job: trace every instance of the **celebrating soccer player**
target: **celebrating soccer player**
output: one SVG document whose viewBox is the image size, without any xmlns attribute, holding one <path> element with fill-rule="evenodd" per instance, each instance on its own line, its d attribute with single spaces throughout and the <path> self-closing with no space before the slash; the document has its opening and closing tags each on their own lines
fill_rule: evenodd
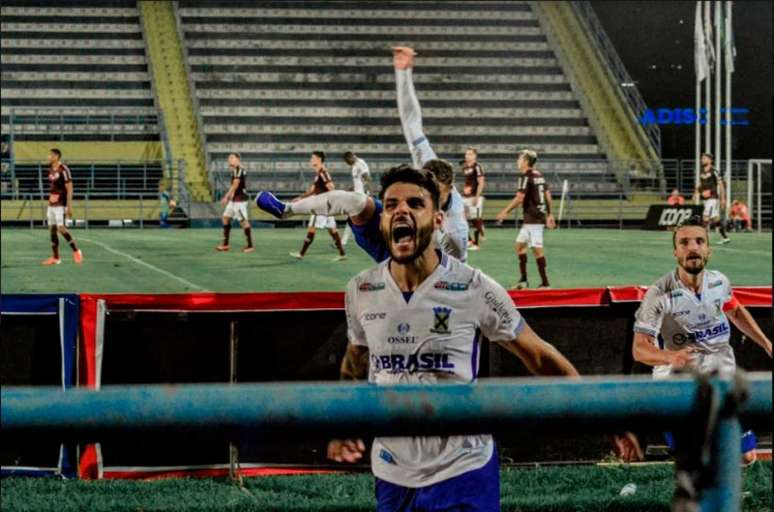
<svg viewBox="0 0 774 512">
<path fill-rule="evenodd" d="M 246 170 L 241 166 L 240 155 L 237 153 L 231 153 L 228 157 L 228 163 L 231 170 L 231 184 L 228 191 L 221 200 L 221 204 L 226 205 L 223 215 L 223 243 L 215 248 L 218 251 L 226 251 L 230 250 L 229 241 L 232 219 L 236 218 L 239 222 L 244 231 L 246 240 L 246 245 L 241 251 L 247 253 L 254 252 L 254 248 L 252 243 L 251 230 L 248 214 L 247 203 L 248 197 L 246 193 Z"/>
<path fill-rule="evenodd" d="M 59 251 L 59 241 L 58 234 L 61 234 L 70 246 L 73 252 L 73 261 L 79 265 L 83 260 L 83 255 L 81 250 L 77 248 L 75 241 L 65 225 L 65 217 L 72 218 L 73 187 L 70 169 L 61 162 L 61 150 L 53 148 L 49 151 L 48 160 L 49 167 L 48 178 L 50 185 L 50 191 L 47 212 L 47 222 L 49 227 L 52 251 L 52 256 L 41 263 L 45 265 L 57 265 L 61 263 Z"/>
<path fill-rule="evenodd" d="M 346 255 L 342 243 L 341 238 L 336 228 L 336 222 L 334 216 L 319 214 L 311 212 L 307 233 L 302 248 L 299 252 L 291 252 L 290 255 L 298 259 L 302 259 L 314 240 L 316 229 L 327 229 L 334 242 L 339 254 L 333 261 L 340 261 L 346 259 Z M 309 162 L 315 173 L 314 181 L 303 197 L 315 196 L 329 191 L 334 189 L 334 183 L 324 164 L 326 154 L 322 151 L 313 151 Z"/>
<path fill-rule="evenodd" d="M 523 209 L 523 223 L 516 240 L 516 251 L 519 259 L 520 279 L 514 288 L 519 289 L 528 288 L 527 271 L 527 248 L 531 248 L 535 257 L 541 280 L 540 288 L 546 288 L 550 287 L 547 275 L 547 266 L 543 248 L 543 231 L 545 225 L 550 229 L 555 228 L 555 222 L 551 213 L 551 194 L 542 173 L 534 168 L 538 156 L 533 150 L 524 150 L 519 153 L 517 164 L 522 176 L 519 181 L 518 191 L 512 200 L 497 216 L 498 225 L 503 222 L 511 210 L 521 205 Z"/>
<path fill-rule="evenodd" d="M 728 320 L 772 357 L 772 344 L 746 309 L 735 298 L 728 278 L 720 272 L 706 269 L 711 252 L 707 228 L 696 218 L 677 227 L 673 234 L 674 255 L 678 265 L 676 269 L 663 276 L 649 288 L 641 305 L 637 311 L 634 328 L 633 359 L 653 367 L 653 376 L 657 379 L 667 378 L 677 370 L 687 367 L 694 367 L 703 372 L 719 371 L 728 375 L 736 370 L 734 351 L 729 342 L 731 331 Z M 751 431 L 743 435 L 742 447 L 745 463 L 754 461 L 755 438 Z M 672 446 L 672 437 L 666 438 Z"/>
<path fill-rule="evenodd" d="M 497 343 L 518 357 L 534 375 L 579 376 L 572 364 L 551 345 L 540 338 L 525 322 L 506 291 L 491 278 L 437 249 L 434 243 L 434 232 L 442 225 L 437 182 L 427 173 L 404 165 L 392 169 L 382 177 L 382 198 L 384 209 L 380 219 L 380 231 L 390 254 L 388 259 L 352 279 L 347 286 L 345 303 L 349 343 L 341 367 L 341 378 L 365 379 L 377 385 L 404 384 L 430 384 L 441 382 L 471 383 L 477 380 L 482 336 Z M 446 510 L 499 510 L 499 464 L 492 435 L 480 434 L 443 437 L 379 437 L 374 440 L 371 452 L 371 466 L 376 479 L 377 510 L 414 510 L 424 503 L 433 503 Z M 364 441 L 336 439 L 328 443 L 328 457 L 338 462 L 357 462 L 365 451 Z M 622 444 L 628 446 L 627 458 L 636 457 L 626 439 Z"/>
</svg>

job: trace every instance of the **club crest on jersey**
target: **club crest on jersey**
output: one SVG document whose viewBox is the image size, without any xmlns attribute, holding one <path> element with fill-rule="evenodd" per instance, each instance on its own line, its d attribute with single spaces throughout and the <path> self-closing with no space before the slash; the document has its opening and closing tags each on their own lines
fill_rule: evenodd
<svg viewBox="0 0 774 512">
<path fill-rule="evenodd" d="M 722 311 L 722 301 L 719 299 L 715 299 L 713 302 L 716 310 L 715 313 L 716 315 L 720 315 Z"/>
<path fill-rule="evenodd" d="M 451 334 L 450 325 L 450 316 L 452 312 L 451 308 L 440 306 L 433 307 L 434 319 L 434 327 L 430 331 L 434 333 L 443 334 Z"/>
<path fill-rule="evenodd" d="M 454 282 L 443 281 L 439 281 L 434 284 L 434 289 L 442 289 L 450 291 L 466 291 L 469 287 L 468 283 Z"/>
<path fill-rule="evenodd" d="M 709 284 L 708 287 L 710 289 L 714 288 L 723 284 L 723 282 L 721 281 L 716 281 L 714 282 Z"/>
<path fill-rule="evenodd" d="M 375 283 L 365 282 L 359 285 L 359 291 L 369 291 L 367 292 L 374 291 L 382 290 L 386 287 L 384 282 Z"/>
</svg>

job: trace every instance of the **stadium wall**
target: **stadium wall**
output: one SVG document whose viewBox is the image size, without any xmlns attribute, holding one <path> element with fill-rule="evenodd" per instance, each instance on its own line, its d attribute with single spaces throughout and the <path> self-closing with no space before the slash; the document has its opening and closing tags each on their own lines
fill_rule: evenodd
<svg viewBox="0 0 774 512">
<path fill-rule="evenodd" d="M 343 294 L 339 292 L 294 293 L 141 295 L 81 295 L 82 310 L 79 384 L 97 388 L 103 385 L 133 384 L 296 381 L 338 380 L 340 360 L 347 344 Z M 513 300 L 536 331 L 559 348 L 585 375 L 645 373 L 646 368 L 635 365 L 631 358 L 632 326 L 634 312 L 646 288 L 608 288 L 510 292 Z M 86 447 L 82 452 L 79 471 L 84 478 L 141 478 L 180 475 L 215 475 L 228 473 L 229 443 L 199 439 L 169 437 L 143 440 L 142 444 L 125 442 Z M 294 471 L 300 468 L 331 469 L 323 444 L 317 441 L 287 443 L 283 440 L 262 438 L 241 442 L 237 448 L 243 475 L 266 471 Z M 525 444 L 521 438 L 498 438 L 501 454 L 513 461 L 598 460 L 610 449 L 602 436 L 569 436 L 565 438 L 554 436 Z M 520 364 L 496 345 L 483 344 L 481 363 L 481 378 L 527 375 Z M 771 330 L 771 287 L 752 287 L 734 289 L 739 301 L 748 306 L 764 330 Z M 736 347 L 740 366 L 749 370 L 768 369 L 769 363 L 751 343 L 742 343 L 737 332 L 732 342 Z"/>
<path fill-rule="evenodd" d="M 53 141 L 15 141 L 13 146 L 14 156 L 17 162 L 44 162 L 51 148 L 57 148 L 62 151 L 63 159 L 66 163 L 123 162 L 162 162 L 163 156 L 161 141 L 134 141 L 118 142 L 96 141 L 67 141 L 55 140 Z"/>
</svg>

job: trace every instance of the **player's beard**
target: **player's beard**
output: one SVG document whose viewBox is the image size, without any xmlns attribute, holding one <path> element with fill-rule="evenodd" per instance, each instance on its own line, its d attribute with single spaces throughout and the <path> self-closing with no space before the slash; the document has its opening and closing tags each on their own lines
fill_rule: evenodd
<svg viewBox="0 0 774 512">
<path fill-rule="evenodd" d="M 392 233 L 392 229 L 387 233 L 382 233 L 386 241 L 393 261 L 400 264 L 410 264 L 422 255 L 433 240 L 434 227 L 432 221 L 423 226 L 418 226 L 414 234 L 414 250 L 410 255 L 397 256 L 393 250 L 394 245 Z"/>
<path fill-rule="evenodd" d="M 704 257 L 700 255 L 694 255 L 685 258 L 680 264 L 682 269 L 689 274 L 696 275 L 700 274 L 704 269 L 706 265 L 708 258 Z"/>
</svg>

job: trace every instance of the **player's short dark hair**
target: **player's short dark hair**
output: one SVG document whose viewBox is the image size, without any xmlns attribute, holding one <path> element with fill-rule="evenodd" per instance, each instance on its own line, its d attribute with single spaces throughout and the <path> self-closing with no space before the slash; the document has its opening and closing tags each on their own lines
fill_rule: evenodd
<svg viewBox="0 0 774 512">
<path fill-rule="evenodd" d="M 320 150 L 317 150 L 312 152 L 312 155 L 316 156 L 323 162 L 325 162 L 326 157 L 325 152 Z"/>
<path fill-rule="evenodd" d="M 708 152 L 705 152 L 701 154 L 701 156 L 705 156 L 709 158 L 710 160 L 714 161 L 714 156 L 713 154 Z"/>
<path fill-rule="evenodd" d="M 240 153 L 236 152 L 231 152 L 230 151 L 229 156 L 233 155 L 234 156 L 238 159 L 241 160 L 241 156 Z"/>
<path fill-rule="evenodd" d="M 51 148 L 49 151 L 52 153 L 56 154 L 59 159 L 61 159 L 62 155 L 61 151 L 57 148 Z"/>
<path fill-rule="evenodd" d="M 677 249 L 676 248 L 676 239 L 678 230 L 684 227 L 700 227 L 704 229 L 707 234 L 707 242 L 709 245 L 709 234 L 703 221 L 702 216 L 698 215 L 694 215 L 687 218 L 680 223 L 676 226 L 673 232 L 673 248 Z"/>
<path fill-rule="evenodd" d="M 355 158 L 355 154 L 354 153 L 350 151 L 346 151 L 343 155 L 343 158 L 346 162 Z"/>
<path fill-rule="evenodd" d="M 466 149 L 466 153 L 467 151 L 471 151 L 476 155 L 478 155 L 478 152 L 476 148 L 472 146 L 471 146 Z"/>
<path fill-rule="evenodd" d="M 519 157 L 524 157 L 530 166 L 534 166 L 537 160 L 537 153 L 534 151 L 529 149 L 525 149 L 518 152 Z"/>
<path fill-rule="evenodd" d="M 426 170 L 418 170 L 407 164 L 404 164 L 390 169 L 381 176 L 381 184 L 380 199 L 384 200 L 384 195 L 387 189 L 392 185 L 396 183 L 409 183 L 417 185 L 425 189 L 430 193 L 435 211 L 439 209 L 440 198 L 440 194 L 436 180 L 432 173 Z"/>
<path fill-rule="evenodd" d="M 430 172 L 438 182 L 447 185 L 451 185 L 454 180 L 454 168 L 448 161 L 441 159 L 433 159 L 424 164 L 423 169 Z"/>
</svg>

